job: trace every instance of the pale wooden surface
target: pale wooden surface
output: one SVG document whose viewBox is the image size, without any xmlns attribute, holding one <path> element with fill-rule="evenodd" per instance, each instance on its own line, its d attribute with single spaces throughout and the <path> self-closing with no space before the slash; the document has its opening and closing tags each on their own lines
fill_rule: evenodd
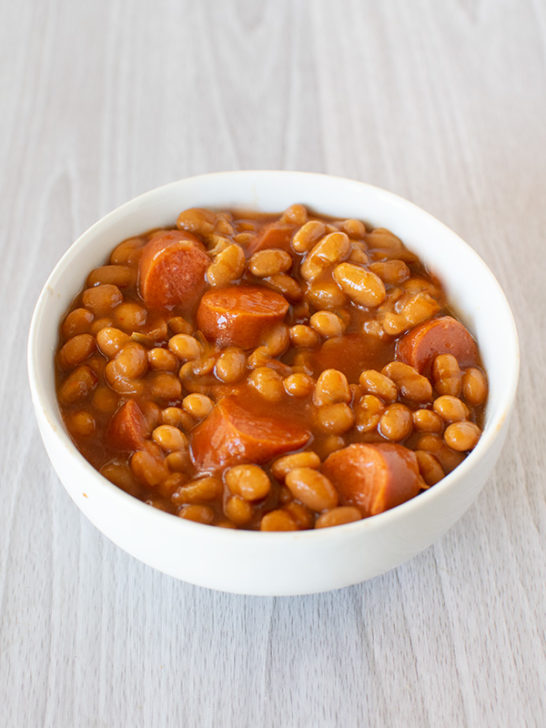
<svg viewBox="0 0 546 728">
<path fill-rule="evenodd" d="M 3 315 L 1 481 L 0 534 L 0 725 L 5 726 L 410 726 L 545 726 L 544 580 L 545 478 L 546 265 L 544 261 L 546 166 L 546 6 L 542 0 L 335 2 L 234 2 L 4 0 L 0 17 L 1 285 Z M 480 252 L 504 285 L 518 319 L 523 363 L 517 410 L 500 464 L 474 507 L 436 546 L 397 570 L 364 585 L 306 598 L 245 598 L 210 592 L 165 578 L 122 553 L 82 519 L 55 476 L 42 447 L 31 410 L 24 363 L 25 337 L 33 304 L 51 267 L 78 233 L 114 206 L 158 184 L 195 173 L 237 168 L 289 168 L 327 172 L 369 181 L 407 196 L 452 226 Z"/>
</svg>

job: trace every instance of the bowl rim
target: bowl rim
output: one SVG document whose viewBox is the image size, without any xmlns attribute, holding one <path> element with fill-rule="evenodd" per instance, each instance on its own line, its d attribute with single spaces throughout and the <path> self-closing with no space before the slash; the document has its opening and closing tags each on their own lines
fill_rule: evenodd
<svg viewBox="0 0 546 728">
<path fill-rule="evenodd" d="M 503 290 L 491 270 L 474 249 L 453 230 L 430 213 L 404 197 L 383 188 L 359 180 L 321 173 L 285 170 L 249 169 L 233 171 L 220 171 L 186 177 L 152 188 L 121 204 L 97 220 L 77 237 L 56 263 L 42 287 L 32 314 L 27 346 L 27 366 L 33 405 L 39 421 L 43 422 L 69 459 L 87 474 L 97 488 L 124 507 L 140 510 L 144 518 L 155 519 L 158 525 L 173 526 L 176 518 L 181 529 L 194 530 L 203 537 L 207 531 L 218 540 L 258 540 L 262 544 L 271 539 L 276 542 L 326 538 L 341 538 L 353 531 L 372 532 L 396 521 L 412 517 L 414 512 L 456 486 L 489 451 L 511 412 L 516 395 L 520 366 L 520 353 L 517 329 L 511 307 Z M 454 470 L 433 486 L 407 501 L 382 513 L 353 522 L 330 528 L 271 532 L 213 527 L 184 519 L 150 506 L 112 483 L 90 464 L 78 450 L 68 434 L 58 408 L 54 411 L 48 406 L 37 376 L 37 368 L 40 360 L 37 343 L 40 326 L 48 307 L 48 291 L 60 268 L 64 268 L 83 243 L 90 245 L 94 235 L 147 198 L 167 192 L 181 184 L 233 177 L 249 177 L 263 178 L 272 176 L 283 177 L 299 177 L 303 182 L 311 178 L 323 178 L 333 183 L 352 184 L 368 190 L 395 206 L 409 210 L 444 230 L 461 245 L 496 291 L 510 325 L 509 331 L 503 330 L 503 335 L 508 336 L 513 352 L 506 375 L 506 384 L 500 397 L 497 416 L 491 421 L 487 422 L 477 446 Z"/>
</svg>

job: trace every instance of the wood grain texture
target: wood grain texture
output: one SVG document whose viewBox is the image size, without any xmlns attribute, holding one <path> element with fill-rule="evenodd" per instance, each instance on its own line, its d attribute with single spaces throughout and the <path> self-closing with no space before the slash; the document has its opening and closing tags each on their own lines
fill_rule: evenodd
<svg viewBox="0 0 546 728">
<path fill-rule="evenodd" d="M 0 4 L 0 162 L 1 299 L 4 316 L 1 368 L 0 649 L 0 725 L 104 727 L 131 726 L 405 726 L 541 726 L 545 724 L 545 477 L 546 265 L 544 261 L 546 166 L 546 6 L 540 0 L 360 1 L 225 0 L 221 2 L 6 0 Z M 299 598 L 245 598 L 207 591 L 162 576 L 122 553 L 82 519 L 56 478 L 41 445 L 31 409 L 24 363 L 25 338 L 34 302 L 49 270 L 74 238 L 109 209 L 151 187 L 194 173 L 238 168 L 282 168 L 321 171 L 369 181 L 412 199 L 454 228 L 482 255 L 503 284 L 519 322 L 523 373 L 508 443 L 493 476 L 473 508 L 442 540 L 413 561 L 378 579 L 338 592 Z"/>
</svg>

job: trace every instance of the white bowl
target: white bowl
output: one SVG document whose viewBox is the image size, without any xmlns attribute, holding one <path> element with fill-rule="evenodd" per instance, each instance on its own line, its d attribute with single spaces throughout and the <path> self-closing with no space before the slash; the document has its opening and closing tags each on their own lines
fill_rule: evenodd
<svg viewBox="0 0 546 728">
<path fill-rule="evenodd" d="M 512 313 L 498 282 L 478 255 L 452 231 L 415 205 L 389 192 L 355 181 L 316 174 L 276 171 L 245 171 L 210 174 L 184 179 L 153 190 L 117 208 L 88 229 L 66 252 L 45 284 L 34 311 L 28 342 L 28 365 L 32 397 L 42 438 L 53 466 L 72 499 L 97 528 L 121 548 L 152 567 L 187 582 L 229 592 L 259 595 L 293 595 L 331 590 L 367 580 L 403 563 L 433 543 L 459 519 L 477 496 L 495 464 L 504 441 L 517 387 L 519 356 L 517 335 Z M 244 208 L 270 212 L 279 212 L 298 201 L 323 214 L 339 217 L 354 217 L 391 230 L 439 276 L 460 316 L 477 338 L 488 375 L 490 389 L 483 434 L 475 450 L 455 470 L 434 487 L 398 507 L 368 519 L 334 528 L 296 532 L 267 533 L 224 529 L 197 524 L 160 511 L 125 493 L 100 475 L 77 450 L 64 427 L 55 395 L 54 362 L 59 322 L 92 268 L 101 265 L 117 242 L 154 227 L 174 225 L 178 213 L 187 207 Z"/>
</svg>

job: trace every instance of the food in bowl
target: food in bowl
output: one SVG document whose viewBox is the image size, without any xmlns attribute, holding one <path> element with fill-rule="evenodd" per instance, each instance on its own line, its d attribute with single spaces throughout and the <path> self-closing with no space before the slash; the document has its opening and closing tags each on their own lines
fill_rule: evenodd
<svg viewBox="0 0 546 728">
<path fill-rule="evenodd" d="M 149 504 L 195 522 L 227 527 L 269 531 L 320 528 L 368 518 L 403 503 L 431 487 L 458 466 L 479 440 L 488 386 L 476 341 L 452 312 L 441 284 L 395 234 L 354 219 L 335 219 L 315 214 L 296 203 L 279 215 L 190 208 L 179 215 L 176 229 L 154 230 L 118 243 L 106 264 L 91 271 L 83 289 L 62 322 L 56 362 L 58 400 L 66 426 L 82 455 L 112 483 Z"/>
</svg>

